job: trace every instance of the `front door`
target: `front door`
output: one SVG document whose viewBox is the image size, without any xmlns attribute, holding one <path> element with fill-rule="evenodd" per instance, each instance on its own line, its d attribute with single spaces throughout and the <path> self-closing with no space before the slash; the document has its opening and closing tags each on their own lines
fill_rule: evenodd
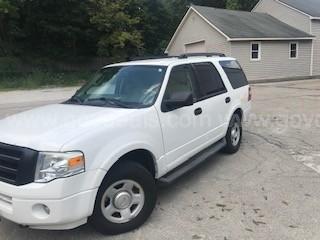
<svg viewBox="0 0 320 240">
<path fill-rule="evenodd" d="M 192 151 L 196 149 L 201 143 L 200 137 L 201 133 L 201 127 L 198 114 L 194 111 L 198 108 L 196 103 L 194 105 L 182 107 L 171 111 L 165 112 L 159 108 L 159 116 L 162 128 L 166 156 L 164 161 L 166 166 L 168 167 L 167 170 L 171 170 L 189 158 Z M 191 92 L 194 97 L 194 101 L 196 102 L 196 98 L 194 89 L 195 79 L 194 73 L 190 65 L 180 65 L 172 68 L 165 93 L 163 98 L 163 102 L 170 98 L 171 95 L 179 93 Z"/>
</svg>

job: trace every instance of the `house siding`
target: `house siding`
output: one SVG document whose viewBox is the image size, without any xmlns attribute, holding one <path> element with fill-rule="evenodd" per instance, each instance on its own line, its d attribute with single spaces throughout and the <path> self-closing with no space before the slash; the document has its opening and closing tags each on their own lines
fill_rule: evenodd
<svg viewBox="0 0 320 240">
<path fill-rule="evenodd" d="M 310 21 L 309 17 L 278 2 L 274 0 L 262 0 L 253 11 L 256 12 L 268 13 L 269 14 L 283 22 L 305 32 L 310 33 Z"/>
<path fill-rule="evenodd" d="M 167 53 L 172 56 L 173 55 L 179 55 L 186 52 L 186 44 L 190 44 L 205 41 L 205 48 L 207 52 L 219 52 L 227 54 L 225 55 L 230 55 L 230 49 L 231 45 L 227 40 L 225 36 L 224 36 L 214 29 L 204 20 L 196 13 L 193 10 L 186 19 L 184 24 L 176 35 L 176 36 L 171 45 L 167 50 Z"/>
<path fill-rule="evenodd" d="M 319 75 L 320 77 L 320 20 L 313 20 L 312 23 L 312 34 L 317 37 L 316 38 L 314 41 L 313 52 L 313 75 L 317 76 Z"/>
<path fill-rule="evenodd" d="M 309 76 L 310 74 L 312 40 L 308 40 L 304 41 L 299 41 L 298 59 L 289 59 L 289 45 L 290 41 L 261 41 L 261 61 L 250 61 L 251 47 L 251 42 L 247 41 L 241 42 L 232 42 L 231 47 L 231 52 L 232 56 L 238 59 L 244 70 L 249 80 L 254 80 L 271 79 L 304 76 Z"/>
</svg>

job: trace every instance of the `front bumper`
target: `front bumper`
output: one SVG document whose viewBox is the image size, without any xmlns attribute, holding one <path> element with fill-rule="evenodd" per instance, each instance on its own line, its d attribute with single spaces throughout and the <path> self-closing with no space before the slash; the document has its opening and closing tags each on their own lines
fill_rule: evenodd
<svg viewBox="0 0 320 240">
<path fill-rule="evenodd" d="M 11 198 L 11 201 L 3 201 L 2 198 L 10 199 L 9 196 L 0 196 L 0 216 L 4 217 L 4 218 L 21 225 L 27 226 L 31 228 L 57 230 L 72 229 L 86 223 L 88 218 L 92 213 L 93 209 L 93 205 L 97 191 L 98 190 L 91 190 L 89 191 L 80 193 L 64 199 L 58 200 L 27 200 Z M 44 209 L 45 205 L 49 212 Z"/>
<path fill-rule="evenodd" d="M 6 183 L 0 182 L 0 216 L 15 223 L 33 228 L 40 229 L 57 230 L 72 229 L 86 223 L 88 217 L 92 215 L 95 201 L 99 185 L 105 174 L 104 170 L 97 170 L 68 178 L 56 180 L 46 184 L 34 183 L 22 186 L 14 186 Z"/>
</svg>

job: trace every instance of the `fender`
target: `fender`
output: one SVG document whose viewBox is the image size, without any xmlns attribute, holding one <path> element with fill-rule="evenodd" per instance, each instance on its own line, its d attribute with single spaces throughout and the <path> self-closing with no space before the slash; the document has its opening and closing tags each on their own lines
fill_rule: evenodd
<svg viewBox="0 0 320 240">
<path fill-rule="evenodd" d="M 157 152 L 152 146 L 146 143 L 140 142 L 134 142 L 124 146 L 120 146 L 122 147 L 117 149 L 110 153 L 110 149 L 106 148 L 101 150 L 98 154 L 97 154 L 95 162 L 100 162 L 100 164 L 99 168 L 102 169 L 108 173 L 112 166 L 118 162 L 121 157 L 130 152 L 136 150 L 145 150 L 149 152 L 152 155 L 153 159 L 153 163 L 155 167 L 156 175 L 157 176 L 158 176 L 159 170 L 158 161 L 156 160 L 160 159 L 160 156 L 155 152 Z M 107 158 L 105 157 L 108 156 Z"/>
</svg>

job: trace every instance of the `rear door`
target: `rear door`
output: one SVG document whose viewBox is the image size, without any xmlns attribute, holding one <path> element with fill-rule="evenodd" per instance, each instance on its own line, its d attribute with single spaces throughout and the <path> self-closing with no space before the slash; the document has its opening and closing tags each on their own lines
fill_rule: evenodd
<svg viewBox="0 0 320 240">
<path fill-rule="evenodd" d="M 196 74 L 197 84 L 197 100 L 198 108 L 202 108 L 201 121 L 203 135 L 203 141 L 210 145 L 224 137 L 228 126 L 228 114 L 231 108 L 231 99 L 229 95 L 228 91 L 218 71 L 213 63 L 209 62 L 205 62 L 201 63 L 196 63 L 192 65 Z"/>
</svg>

